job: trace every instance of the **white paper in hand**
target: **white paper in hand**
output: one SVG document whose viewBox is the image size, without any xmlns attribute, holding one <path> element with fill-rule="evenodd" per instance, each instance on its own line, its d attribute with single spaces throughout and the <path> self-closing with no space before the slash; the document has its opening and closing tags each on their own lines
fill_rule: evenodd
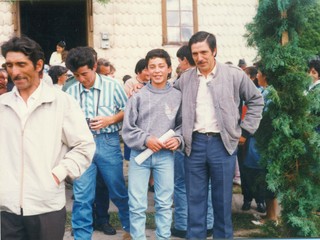
<svg viewBox="0 0 320 240">
<path fill-rule="evenodd" d="M 136 156 L 135 160 L 139 166 L 142 162 L 143 162 L 149 157 L 153 154 L 153 152 L 152 150 L 148 148 L 142 152 L 137 156 Z M 175 136 L 175 132 L 171 129 L 168 131 L 159 138 L 159 139 L 162 143 L 172 137 Z"/>
</svg>

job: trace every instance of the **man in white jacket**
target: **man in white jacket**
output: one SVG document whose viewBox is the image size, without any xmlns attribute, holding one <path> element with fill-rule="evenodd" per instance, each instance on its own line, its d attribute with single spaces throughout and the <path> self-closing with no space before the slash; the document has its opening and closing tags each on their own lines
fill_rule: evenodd
<svg viewBox="0 0 320 240">
<path fill-rule="evenodd" d="M 1 46 L 1 52 L 6 61 L 6 68 L 15 85 L 11 92 L 1 95 L 0 100 L 0 150 L 1 154 L 0 163 L 0 200 L 1 222 L 1 239 L 29 239 L 54 240 L 63 239 L 66 218 L 65 201 L 65 186 L 64 181 L 66 177 L 77 178 L 90 166 L 95 149 L 95 144 L 91 133 L 86 123 L 85 118 L 79 106 L 71 96 L 41 81 L 41 77 L 44 61 L 44 54 L 38 43 L 26 37 L 14 37 Z"/>
</svg>

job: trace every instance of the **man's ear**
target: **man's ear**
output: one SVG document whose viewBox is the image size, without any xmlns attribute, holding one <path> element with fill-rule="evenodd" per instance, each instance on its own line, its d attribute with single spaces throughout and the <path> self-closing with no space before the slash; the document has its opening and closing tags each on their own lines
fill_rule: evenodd
<svg viewBox="0 0 320 240">
<path fill-rule="evenodd" d="M 36 64 L 35 69 L 37 72 L 41 72 L 43 69 L 44 65 L 44 61 L 41 59 L 39 59 Z"/>
<path fill-rule="evenodd" d="M 95 71 L 96 73 L 97 67 L 97 63 L 95 63 L 93 67 L 93 71 Z"/>
<path fill-rule="evenodd" d="M 213 56 L 216 57 L 217 53 L 217 47 L 216 47 L 213 52 Z"/>
</svg>

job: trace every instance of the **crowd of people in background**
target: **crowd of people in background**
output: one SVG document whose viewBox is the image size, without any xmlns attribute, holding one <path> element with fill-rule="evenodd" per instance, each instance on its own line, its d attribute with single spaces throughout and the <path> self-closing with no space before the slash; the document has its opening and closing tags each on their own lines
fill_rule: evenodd
<svg viewBox="0 0 320 240">
<path fill-rule="evenodd" d="M 110 224 L 109 207 L 110 200 L 116 205 L 124 233 L 123 239 L 146 239 L 145 232 L 147 202 L 147 193 L 151 185 L 154 192 L 156 228 L 157 239 L 168 239 L 172 236 L 190 239 L 225 238 L 233 238 L 232 213 L 232 192 L 234 183 L 241 185 L 243 198 L 242 211 L 250 211 L 253 198 L 256 203 L 257 218 L 252 224 L 262 225 L 268 220 L 277 221 L 277 204 L 276 194 L 268 189 L 266 181 L 267 170 L 259 164 L 260 156 L 255 144 L 255 132 L 269 104 L 268 93 L 275 90 L 268 83 L 267 73 L 261 61 L 248 67 L 244 59 L 240 59 L 237 67 L 230 62 L 221 63 L 216 60 L 217 48 L 215 35 L 202 31 L 194 34 L 187 45 L 180 47 L 176 54 L 179 64 L 176 70 L 176 75 L 171 77 L 173 71 L 170 55 L 164 49 L 151 49 L 144 58 L 138 60 L 134 70 L 136 76 L 124 75 L 122 81 L 115 79 L 115 67 L 108 59 L 98 57 L 96 51 L 90 47 L 78 47 L 67 50 L 65 41 L 59 41 L 50 58 L 49 66 L 45 67 L 43 50 L 36 42 L 26 37 L 14 37 L 3 44 L 0 49 L 6 61 L 0 69 L 0 118 L 5 127 L 0 133 L 0 151 L 7 154 L 0 162 L 7 169 L 0 174 L 1 239 L 13 236 L 23 239 L 63 239 L 65 219 L 64 185 L 66 178 L 71 179 L 73 186 L 72 233 L 75 239 L 91 239 L 94 230 L 102 231 L 107 235 L 117 234 L 116 229 Z M 308 62 L 309 71 L 312 81 L 306 92 L 311 93 L 320 86 L 320 58 Z M 123 171 L 123 159 L 129 160 L 128 189 L 126 186 Z M 153 153 L 142 162 L 136 159 L 148 149 Z M 175 131 L 171 137 L 163 141 L 160 137 L 170 130 Z M 9 180 L 13 183 L 9 186 L 2 185 Z M 124 142 L 124 153 L 120 148 Z M 174 215 L 171 209 L 174 203 Z"/>
</svg>

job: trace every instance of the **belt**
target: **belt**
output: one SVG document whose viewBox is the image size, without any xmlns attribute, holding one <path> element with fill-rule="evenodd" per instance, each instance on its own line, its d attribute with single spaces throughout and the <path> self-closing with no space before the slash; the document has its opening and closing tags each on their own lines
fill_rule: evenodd
<svg viewBox="0 0 320 240">
<path fill-rule="evenodd" d="M 220 133 L 216 132 L 211 132 L 203 133 L 196 131 L 195 133 L 207 136 L 208 137 L 219 137 L 220 135 Z"/>
</svg>

